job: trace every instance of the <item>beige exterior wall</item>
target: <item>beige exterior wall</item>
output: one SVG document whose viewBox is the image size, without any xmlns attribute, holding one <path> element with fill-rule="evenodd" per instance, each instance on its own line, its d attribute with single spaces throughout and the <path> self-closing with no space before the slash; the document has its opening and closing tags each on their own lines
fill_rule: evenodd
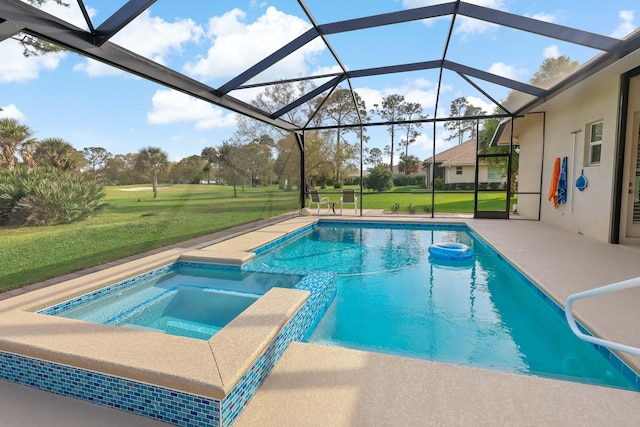
<svg viewBox="0 0 640 427">
<path fill-rule="evenodd" d="M 595 78 L 574 87 L 555 98 L 545 106 L 544 110 L 546 114 L 542 188 L 541 221 L 600 240 L 608 243 L 612 218 L 612 192 L 614 184 L 614 160 L 617 142 L 619 86 L 619 75 L 599 79 L 594 85 Z M 567 203 L 556 209 L 547 199 L 555 158 L 568 156 L 568 182 Z M 601 160 L 599 165 L 588 166 L 588 150 L 589 124 L 603 120 L 603 134 Z M 583 168 L 588 181 L 588 186 L 582 193 L 576 189 L 575 182 Z M 575 136 L 575 145 L 573 132 L 580 130 Z"/>
<path fill-rule="evenodd" d="M 475 166 L 462 166 L 462 175 L 456 175 L 456 166 L 446 166 L 444 175 L 445 179 L 445 184 L 466 183 L 471 183 L 475 182 Z M 496 181 L 496 180 L 488 181 L 488 166 L 480 164 L 478 176 L 478 182 L 496 182 L 505 181 L 505 179 Z"/>
</svg>

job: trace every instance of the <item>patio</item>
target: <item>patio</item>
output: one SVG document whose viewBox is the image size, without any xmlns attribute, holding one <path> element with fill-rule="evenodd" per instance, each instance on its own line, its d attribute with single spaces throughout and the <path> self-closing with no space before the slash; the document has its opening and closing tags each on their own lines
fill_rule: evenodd
<svg viewBox="0 0 640 427">
<path fill-rule="evenodd" d="M 640 394 L 620 390 L 408 359 L 294 342 L 234 425 L 239 426 L 268 425 L 321 425 L 342 426 L 365 425 L 529 425 L 553 424 L 576 425 L 635 425 L 640 412 Z M 467 223 L 501 253 L 559 302 L 573 293 L 640 275 L 637 247 L 606 244 L 538 222 L 478 220 L 466 219 Z M 0 382 L 1 408 L 11 426 L 40 424 L 55 425 L 97 425 L 98 419 L 106 425 L 162 425 L 151 420 L 5 382 Z M 633 325 L 637 322 L 636 303 L 640 290 L 630 290 L 576 304 L 576 315 L 590 330 L 605 338 L 640 347 L 640 340 Z M 631 366 L 640 370 L 640 358 L 620 355 Z M 385 216 L 385 220 L 409 218 Z M 226 246 L 233 243 L 233 238 L 225 241 Z M 248 240 L 239 238 L 238 243 Z"/>
</svg>

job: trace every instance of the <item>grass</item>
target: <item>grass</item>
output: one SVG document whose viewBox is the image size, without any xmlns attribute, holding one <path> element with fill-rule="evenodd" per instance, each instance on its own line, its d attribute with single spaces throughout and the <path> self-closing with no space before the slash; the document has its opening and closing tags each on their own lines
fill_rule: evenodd
<svg viewBox="0 0 640 427">
<path fill-rule="evenodd" d="M 395 203 L 400 204 L 400 212 L 406 213 L 410 204 L 416 209 L 417 214 L 424 214 L 425 205 L 430 207 L 432 199 L 431 192 L 415 186 L 407 186 L 403 187 L 393 187 L 389 192 L 379 193 L 366 190 L 363 191 L 363 209 L 385 209 L 387 213 L 391 211 L 391 206 Z M 435 212 L 448 213 L 474 213 L 474 194 L 470 192 L 457 192 L 441 193 L 435 192 Z M 497 192 L 482 192 L 479 196 L 478 207 L 479 211 L 497 211 L 504 210 L 506 202 L 505 192 L 495 191 Z M 329 196 L 332 201 L 340 201 L 341 190 L 326 189 L 320 192 L 324 196 Z M 510 205 L 517 203 L 517 199 L 513 197 Z M 353 186 L 356 191 L 360 189 Z"/>
<path fill-rule="evenodd" d="M 234 199 L 232 187 L 209 185 L 175 185 L 160 190 L 158 199 L 153 200 L 151 189 L 143 191 L 123 191 L 128 187 L 106 187 L 108 206 L 96 216 L 77 223 L 45 227 L 17 227 L 0 229 L 2 236 L 0 243 L 0 292 L 34 283 L 203 235 L 298 209 L 298 191 L 284 192 L 275 187 L 246 188 L 243 193 L 238 187 L 238 197 Z M 423 206 L 431 203 L 431 194 L 414 187 L 397 187 L 386 193 L 364 192 L 364 208 L 383 209 L 389 212 L 392 204 L 399 203 L 401 212 L 406 212 L 410 203 L 415 208 L 417 215 L 424 214 Z M 473 194 L 436 194 L 436 212 L 473 212 Z M 504 210 L 504 193 L 483 193 L 481 208 L 487 210 Z M 339 201 L 341 190 L 326 189 L 320 192 L 334 201 Z"/>
<path fill-rule="evenodd" d="M 97 215 L 79 223 L 47 227 L 33 227 L 3 228 L 0 244 L 0 292 L 15 288 L 153 249 L 297 209 L 298 192 L 283 192 L 274 187 L 262 188 L 247 188 L 244 193 L 238 188 L 238 198 L 233 198 L 233 188 L 220 186 L 176 185 L 169 188 L 161 189 L 159 198 L 154 200 L 151 191 L 121 191 L 124 187 L 106 187 L 108 207 Z"/>
</svg>

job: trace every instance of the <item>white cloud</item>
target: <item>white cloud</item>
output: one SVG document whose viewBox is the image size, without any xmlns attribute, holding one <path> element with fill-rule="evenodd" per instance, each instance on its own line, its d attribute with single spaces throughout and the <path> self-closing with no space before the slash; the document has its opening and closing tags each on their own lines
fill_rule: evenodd
<svg viewBox="0 0 640 427">
<path fill-rule="evenodd" d="M 226 113 L 226 111 L 203 101 L 174 90 L 157 90 L 152 99 L 153 108 L 147 115 L 148 122 L 154 124 L 163 124 L 187 122 L 195 122 L 196 129 L 228 128 L 236 126 L 236 118 L 234 113 Z"/>
<path fill-rule="evenodd" d="M 495 108 L 495 104 L 491 102 L 487 102 L 480 98 L 471 96 L 470 97 L 466 97 L 467 102 L 472 105 L 476 107 L 479 107 L 484 111 L 489 114 L 493 112 Z"/>
<path fill-rule="evenodd" d="M 463 16 L 456 17 L 456 27 L 454 31 L 464 39 L 469 36 L 496 30 L 499 26 L 484 21 Z M 473 4 L 489 8 L 503 11 L 507 10 L 503 0 L 467 0 L 467 2 Z M 402 0 L 402 5 L 406 8 L 410 9 L 415 8 L 434 5 L 443 3 L 442 0 Z M 429 25 L 435 20 L 433 19 L 423 21 Z"/>
<path fill-rule="evenodd" d="M 507 78 L 514 80 L 521 80 L 521 78 L 527 75 L 528 71 L 525 69 L 515 67 L 501 62 L 497 62 L 492 64 L 488 71 L 490 73 Z"/>
<path fill-rule="evenodd" d="M 636 27 L 633 22 L 634 20 L 634 10 L 623 10 L 619 12 L 619 17 L 621 21 L 617 28 L 613 32 L 610 37 L 619 38 L 624 38 L 636 29 Z"/>
<path fill-rule="evenodd" d="M 7 105 L 0 106 L 1 111 L 0 112 L 0 118 L 11 118 L 15 119 L 19 121 L 23 121 L 26 117 L 23 112 L 19 110 L 15 104 L 11 104 Z"/>
<path fill-rule="evenodd" d="M 264 14 L 253 23 L 245 23 L 246 15 L 242 10 L 236 9 L 210 19 L 207 34 L 213 42 L 206 55 L 195 62 L 185 65 L 186 72 L 190 74 L 206 80 L 236 75 L 244 71 L 277 50 L 309 29 L 309 24 L 297 17 L 280 12 L 274 7 L 268 7 Z M 301 74 L 307 74 L 312 60 L 326 48 L 319 38 L 301 48 L 261 74 L 261 78 L 271 80 L 282 78 L 296 77 Z"/>
<path fill-rule="evenodd" d="M 25 81 L 37 79 L 42 71 L 56 69 L 66 54 L 64 53 L 50 53 L 50 54 L 26 58 L 23 54 L 23 49 L 17 41 L 11 40 L 6 40 L 0 44 L 0 76 L 0 83 L 25 82 Z"/>
<path fill-rule="evenodd" d="M 44 11 L 68 22 L 81 28 L 88 29 L 85 19 L 80 9 L 75 2 L 69 2 L 69 6 L 63 6 L 53 2 L 46 2 L 38 7 Z M 95 16 L 95 9 L 87 6 L 87 13 L 91 16 Z"/>
<path fill-rule="evenodd" d="M 544 49 L 543 53 L 543 57 L 546 59 L 551 58 L 556 58 L 562 55 L 557 45 L 552 45 Z"/>
<path fill-rule="evenodd" d="M 531 18 L 547 22 L 552 23 L 556 22 L 557 18 L 555 15 L 540 12 L 536 14 L 529 16 Z"/>
<path fill-rule="evenodd" d="M 368 109 L 372 109 L 375 103 L 381 105 L 383 98 L 393 94 L 402 94 L 407 102 L 420 103 L 425 110 L 432 109 L 435 104 L 436 94 L 437 89 L 436 84 L 426 79 L 421 78 L 407 81 L 403 85 L 395 87 L 388 87 L 380 90 L 369 88 L 353 88 L 365 102 Z M 449 87 L 445 85 L 441 88 L 441 92 L 447 91 Z"/>
<path fill-rule="evenodd" d="M 119 75 L 125 75 L 125 72 L 117 68 L 111 66 L 89 58 L 86 58 L 83 62 L 78 64 L 74 65 L 73 70 L 79 72 L 83 72 L 92 77 L 112 76 Z"/>
<path fill-rule="evenodd" d="M 167 63 L 169 55 L 176 52 L 180 52 L 186 43 L 197 42 L 202 35 L 203 31 L 201 27 L 197 26 L 192 19 L 178 19 L 174 22 L 170 23 L 158 17 L 152 17 L 148 10 L 140 15 L 109 41 L 114 43 L 163 65 Z M 83 63 L 76 65 L 73 70 L 84 72 L 93 77 L 109 75 L 125 74 L 120 70 L 87 58 Z"/>
<path fill-rule="evenodd" d="M 434 5 L 443 3 L 443 0 L 402 0 L 402 5 L 406 8 L 415 8 Z M 466 0 L 467 3 L 475 4 L 481 6 L 501 10 L 506 10 L 503 0 Z"/>
</svg>

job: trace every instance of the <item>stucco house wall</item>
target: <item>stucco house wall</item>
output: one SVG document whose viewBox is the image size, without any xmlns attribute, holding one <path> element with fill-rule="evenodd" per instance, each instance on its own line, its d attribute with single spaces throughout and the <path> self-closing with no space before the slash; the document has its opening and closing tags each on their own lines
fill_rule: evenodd
<svg viewBox="0 0 640 427">
<path fill-rule="evenodd" d="M 612 194 L 614 183 L 614 161 L 616 146 L 619 88 L 619 77 L 612 76 L 585 84 L 580 84 L 565 92 L 548 103 L 545 109 L 546 120 L 544 137 L 545 143 L 542 176 L 542 193 L 541 220 L 548 223 L 606 242 L 609 238 L 609 225 L 612 219 Z M 568 182 L 567 203 L 555 209 L 552 203 L 547 200 L 555 158 L 568 156 L 568 165 L 567 176 Z M 600 164 L 589 166 L 588 161 L 589 125 L 598 121 L 603 121 L 602 147 Z M 575 181 L 583 169 L 589 185 L 582 193 L 575 188 Z"/>
</svg>

